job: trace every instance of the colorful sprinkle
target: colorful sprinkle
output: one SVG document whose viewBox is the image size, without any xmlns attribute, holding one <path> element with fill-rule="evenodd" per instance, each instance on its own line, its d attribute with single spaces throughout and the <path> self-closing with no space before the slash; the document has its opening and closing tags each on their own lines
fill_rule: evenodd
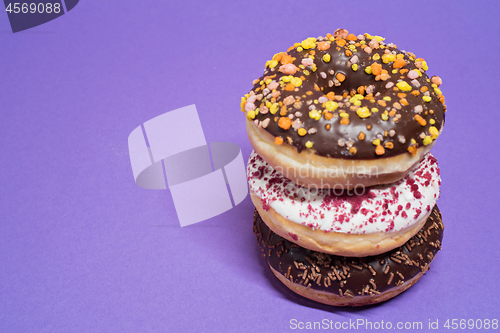
<svg viewBox="0 0 500 333">
<path fill-rule="evenodd" d="M 358 108 L 356 112 L 359 117 L 364 119 L 365 118 L 369 117 L 371 114 L 370 110 L 366 107 Z"/>
<path fill-rule="evenodd" d="M 398 82 L 396 85 L 398 88 L 399 89 L 403 91 L 411 91 L 412 89 L 412 87 L 405 81 L 400 81 L 402 82 Z"/>
</svg>

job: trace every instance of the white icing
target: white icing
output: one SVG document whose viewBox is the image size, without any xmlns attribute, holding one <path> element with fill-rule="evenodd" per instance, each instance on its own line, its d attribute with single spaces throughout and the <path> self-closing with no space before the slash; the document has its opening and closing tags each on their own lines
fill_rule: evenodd
<svg viewBox="0 0 500 333">
<path fill-rule="evenodd" d="M 310 189 L 299 186 L 276 171 L 257 154 L 253 150 L 247 166 L 247 176 L 250 188 L 262 201 L 265 210 L 269 206 L 284 218 L 293 222 L 329 232 L 337 232 L 351 234 L 365 234 L 385 232 L 398 232 L 410 227 L 429 213 L 439 197 L 439 188 L 441 181 L 436 159 L 430 154 L 425 157 L 418 167 L 396 183 L 347 191 L 341 194 L 340 188 L 330 189 Z"/>
</svg>

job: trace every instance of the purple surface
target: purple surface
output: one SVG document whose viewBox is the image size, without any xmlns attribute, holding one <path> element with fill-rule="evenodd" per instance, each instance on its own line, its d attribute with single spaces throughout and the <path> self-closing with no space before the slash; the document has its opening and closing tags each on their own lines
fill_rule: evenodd
<svg viewBox="0 0 500 333">
<path fill-rule="evenodd" d="M 80 2 L 71 12 L 44 25 L 12 35 L 5 12 L 0 13 L 1 64 L 0 159 L 0 332 L 82 332 L 289 331 L 290 320 L 342 322 L 361 319 L 381 322 L 424 322 L 439 320 L 440 329 L 447 319 L 499 319 L 498 247 L 498 134 L 500 119 L 497 102 L 499 1 L 386 1 L 382 3 L 355 1 L 335 2 L 195 2 L 147 2 L 114 0 Z M 238 143 L 245 159 L 252 151 L 246 136 L 243 115 L 239 110 L 240 97 L 251 89 L 251 81 L 262 73 L 265 60 L 305 37 L 323 35 L 341 27 L 356 33 L 378 34 L 429 62 L 429 73 L 441 76 L 448 107 L 445 129 L 433 150 L 442 170 L 442 194 L 438 203 L 446 226 L 443 248 L 429 271 L 412 289 L 384 304 L 358 309 L 338 309 L 321 305 L 292 294 L 271 275 L 257 248 L 251 225 L 253 210 L 249 197 L 230 211 L 199 224 L 180 228 L 169 190 L 143 190 L 134 183 L 126 140 L 134 128 L 159 114 L 196 103 L 207 142 L 222 141 Z"/>
</svg>

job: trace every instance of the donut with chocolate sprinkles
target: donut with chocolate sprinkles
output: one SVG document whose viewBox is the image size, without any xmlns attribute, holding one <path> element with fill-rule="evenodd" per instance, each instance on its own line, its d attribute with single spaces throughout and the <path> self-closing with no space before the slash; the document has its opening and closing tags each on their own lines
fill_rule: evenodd
<svg viewBox="0 0 500 333">
<path fill-rule="evenodd" d="M 254 215 L 254 224 L 253 229 L 263 256 L 266 260 L 275 276 L 290 289 L 296 293 L 312 300 L 329 305 L 338 306 L 359 306 L 373 304 L 385 301 L 397 295 L 411 287 L 429 268 L 430 264 L 441 247 L 444 227 L 441 214 L 436 204 L 422 229 L 402 246 L 385 253 L 374 256 L 360 258 L 356 257 L 342 257 L 309 250 L 301 247 L 285 239 L 271 231 L 263 221 L 256 209 Z"/>
<path fill-rule="evenodd" d="M 441 78 L 427 75 L 428 66 L 425 60 L 410 52 L 399 50 L 395 44 L 385 42 L 384 38 L 368 34 L 356 35 L 339 28 L 333 35 L 329 34 L 325 37 L 309 38 L 295 44 L 286 51 L 275 54 L 266 64 L 264 74 L 253 82 L 253 89 L 241 99 L 241 109 L 246 115 L 246 126 L 250 141 L 256 152 L 274 168 L 282 171 L 284 176 L 303 186 L 332 187 L 340 184 L 348 188 L 389 183 L 399 180 L 429 152 L 442 130 L 446 112 L 445 100 L 440 88 Z"/>
</svg>

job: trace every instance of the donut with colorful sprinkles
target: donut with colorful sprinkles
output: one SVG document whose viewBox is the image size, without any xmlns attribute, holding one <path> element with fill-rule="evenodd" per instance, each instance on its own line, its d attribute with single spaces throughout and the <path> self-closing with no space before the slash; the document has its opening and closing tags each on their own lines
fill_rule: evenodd
<svg viewBox="0 0 500 333">
<path fill-rule="evenodd" d="M 444 97 L 440 89 L 442 81 L 438 76 L 427 76 L 428 66 L 426 61 L 410 52 L 399 50 L 395 44 L 386 42 L 384 38 L 367 34 L 355 35 L 344 29 L 337 29 L 334 34 L 328 34 L 324 37 L 308 38 L 290 47 L 287 51 L 275 54 L 265 65 L 265 72 L 253 82 L 253 89 L 241 99 L 241 109 L 246 115 L 246 127 L 250 141 L 255 151 L 276 170 L 299 185 L 329 188 L 338 185 L 348 188 L 363 187 L 395 182 L 402 178 L 423 159 L 430 150 L 441 132 L 444 124 L 446 107 Z"/>
</svg>

